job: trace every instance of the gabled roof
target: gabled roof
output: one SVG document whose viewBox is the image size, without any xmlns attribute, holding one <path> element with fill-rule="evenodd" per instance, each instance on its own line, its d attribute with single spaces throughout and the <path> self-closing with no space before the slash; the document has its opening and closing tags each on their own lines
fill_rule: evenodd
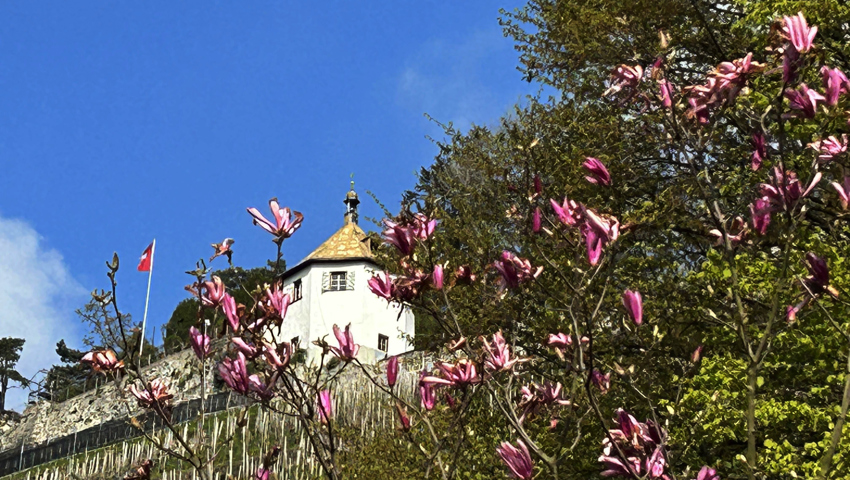
<svg viewBox="0 0 850 480">
<path fill-rule="evenodd" d="M 356 223 L 348 222 L 341 228 L 295 266 L 284 273 L 284 279 L 312 263 L 321 262 L 332 262 L 358 260 L 363 260 L 374 263 L 374 256 L 371 251 L 370 241 L 366 234 Z"/>
</svg>

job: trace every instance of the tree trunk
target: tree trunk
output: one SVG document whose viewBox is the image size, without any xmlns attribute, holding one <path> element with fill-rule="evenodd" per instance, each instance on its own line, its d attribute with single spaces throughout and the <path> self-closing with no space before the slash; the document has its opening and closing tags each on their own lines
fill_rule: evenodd
<svg viewBox="0 0 850 480">
<path fill-rule="evenodd" d="M 751 480 L 755 480 L 755 471 L 757 464 L 756 437 L 756 428 L 755 409 L 757 382 L 758 366 L 753 363 L 748 367 L 747 374 L 747 410 L 746 414 L 747 426 L 747 452 L 746 459 L 749 467 L 748 472 L 748 476 Z"/>
</svg>

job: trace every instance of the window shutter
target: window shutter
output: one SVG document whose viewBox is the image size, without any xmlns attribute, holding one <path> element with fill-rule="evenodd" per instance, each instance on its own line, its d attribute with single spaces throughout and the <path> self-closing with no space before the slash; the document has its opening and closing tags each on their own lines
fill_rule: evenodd
<svg viewBox="0 0 850 480">
<path fill-rule="evenodd" d="M 346 275 L 347 286 L 346 290 L 354 290 L 354 284 L 355 280 L 354 276 L 355 272 L 353 271 L 348 271 Z"/>
<path fill-rule="evenodd" d="M 322 276 L 322 291 L 324 292 L 330 290 L 330 275 L 328 272 L 324 272 Z"/>
</svg>

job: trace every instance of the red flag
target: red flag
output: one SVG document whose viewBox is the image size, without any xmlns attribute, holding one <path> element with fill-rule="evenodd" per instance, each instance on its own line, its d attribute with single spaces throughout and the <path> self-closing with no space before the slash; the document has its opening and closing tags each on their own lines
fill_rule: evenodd
<svg viewBox="0 0 850 480">
<path fill-rule="evenodd" d="M 138 271 L 150 271 L 152 266 L 153 246 L 152 242 L 144 251 L 141 256 L 139 264 L 137 268 Z"/>
</svg>

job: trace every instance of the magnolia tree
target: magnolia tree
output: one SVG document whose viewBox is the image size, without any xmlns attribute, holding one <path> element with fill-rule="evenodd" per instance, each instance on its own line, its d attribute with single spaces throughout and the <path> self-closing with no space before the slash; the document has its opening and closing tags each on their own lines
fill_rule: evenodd
<svg viewBox="0 0 850 480">
<path fill-rule="evenodd" d="M 809 254 L 797 255 L 803 232 L 824 228 L 811 218 L 813 210 L 844 220 L 850 204 L 846 125 L 850 83 L 841 71 L 823 63 L 817 52 L 817 27 L 808 27 L 803 14 L 784 18 L 769 50 L 724 62 L 680 89 L 669 80 L 665 67 L 673 59 L 662 33 L 662 54 L 648 65 L 625 64 L 615 67 L 605 97 L 620 105 L 623 122 L 650 122 L 668 138 L 662 156 L 670 160 L 665 168 L 691 178 L 698 195 L 688 200 L 704 211 L 704 232 L 715 241 L 708 258 L 722 266 L 722 274 L 707 280 L 710 289 L 721 289 L 728 314 L 710 314 L 730 332 L 746 365 L 746 413 L 741 423 L 746 439 L 738 464 L 685 465 L 677 458 L 686 452 L 667 434 L 679 419 L 674 408 L 661 409 L 638 381 L 657 364 L 621 366 L 618 348 L 628 347 L 643 352 L 657 349 L 663 339 L 652 319 L 666 312 L 644 312 L 644 304 L 665 291 L 645 292 L 622 282 L 621 265 L 630 252 L 619 249 L 624 237 L 635 234 L 635 226 L 617 219 L 622 215 L 548 187 L 537 173 L 527 168 L 527 200 L 507 213 L 528 221 L 528 243 L 509 245 L 484 268 L 448 264 L 440 251 L 440 211 L 404 209 L 397 218 L 385 220 L 386 269 L 368 281 L 370 291 L 389 302 L 409 307 L 432 319 L 449 342 L 434 352 L 440 359 L 419 374 L 417 399 L 407 398 L 398 392 L 399 357 L 389 358 L 381 375 L 358 362 L 357 332 L 334 325 L 335 342 L 314 341 L 322 351 L 317 368 L 296 367 L 291 359 L 298 346 L 276 337 L 290 301 L 281 284 L 251 286 L 252 305 L 237 304 L 230 291 L 199 262 L 191 290 L 199 300 L 197 324 L 189 330 L 200 373 L 214 368 L 229 389 L 254 400 L 258 406 L 297 418 L 326 477 L 345 478 L 339 459 L 340 446 L 331 389 L 336 376 L 347 367 L 357 368 L 385 394 L 397 416 L 401 437 L 418 451 L 425 477 L 455 478 L 476 401 L 488 398 L 511 435 L 490 451 L 504 463 L 504 473 L 516 478 L 567 478 L 586 438 L 594 442 L 600 475 L 631 478 L 715 480 L 724 467 L 734 476 L 760 477 L 757 408 L 760 374 L 779 334 L 812 311 L 820 311 L 850 347 L 850 335 L 830 306 L 844 306 L 845 292 L 831 282 L 829 265 L 812 242 Z M 146 433 L 147 438 L 166 453 L 190 464 L 201 478 L 212 478 L 215 455 L 202 432 L 195 440 L 182 437 L 171 421 L 170 406 L 175 387 L 160 379 L 146 377 L 130 347 L 122 360 L 109 350 L 91 352 L 82 360 L 104 375 L 126 373 L 127 390 L 142 407 L 155 412 L 178 439 L 179 448 L 168 447 Z M 455 305 L 472 286 L 483 292 L 479 303 L 498 306 L 520 297 L 531 298 L 558 314 L 559 322 L 544 337 L 528 340 L 529 319 L 506 321 L 506 328 L 473 338 Z M 280 260 L 282 244 L 301 226 L 302 215 L 271 201 L 272 221 L 253 208 L 248 209 L 254 223 L 272 235 Z M 832 473 L 850 401 L 850 364 L 843 399 L 816 474 L 825 479 Z M 747 165 L 722 165 L 717 154 L 729 129 L 745 130 L 752 146 Z M 721 192 L 738 167 L 760 175 L 742 209 L 728 203 Z M 616 191 L 620 182 L 598 158 L 587 157 L 582 164 L 589 186 L 604 192 Z M 228 354 L 213 366 L 209 327 L 223 318 L 229 345 Z M 689 361 L 675 363 L 680 379 L 694 374 L 704 354 L 701 344 L 691 344 Z M 791 154 L 792 130 L 815 131 L 808 155 Z M 608 406 L 617 389 L 629 390 L 642 404 Z M 112 306 L 123 333 L 122 316 L 115 303 L 116 258 L 109 266 L 113 293 L 102 300 Z M 255 478 L 267 479 L 278 450 L 268 452 Z M 553 442 L 549 432 L 568 429 L 575 440 L 570 444 Z M 746 258 L 767 258 L 765 271 L 749 271 Z M 755 289 L 745 280 L 755 274 L 771 277 Z M 133 478 L 148 478 L 150 462 L 143 464 Z M 339 360 L 341 369 L 323 369 L 331 356 Z M 630 413 L 637 408 L 650 413 L 642 422 Z M 681 392 L 682 385 L 672 379 L 668 389 Z M 554 247 L 563 253 L 557 259 L 546 256 Z M 229 253 L 230 243 L 215 246 Z M 809 272 L 800 277 L 800 264 Z"/>
</svg>

